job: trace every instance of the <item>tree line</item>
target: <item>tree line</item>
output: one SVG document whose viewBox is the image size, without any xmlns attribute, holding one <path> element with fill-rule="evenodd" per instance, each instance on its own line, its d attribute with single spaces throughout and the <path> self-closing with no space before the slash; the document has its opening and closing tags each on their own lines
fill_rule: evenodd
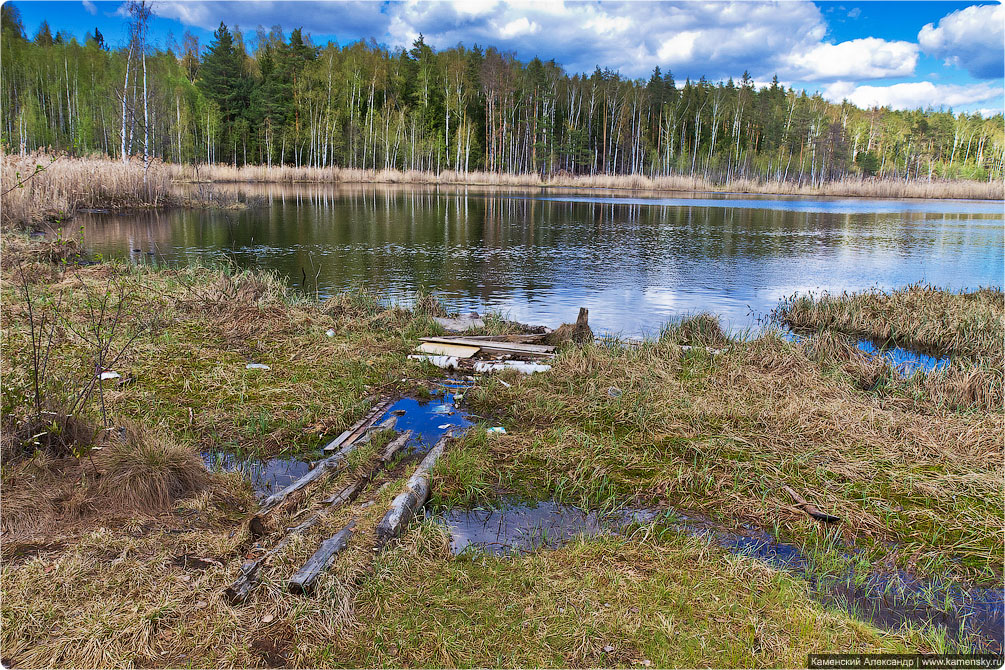
<svg viewBox="0 0 1005 670">
<path fill-rule="evenodd" d="M 131 2 L 128 44 L 113 49 L 96 28 L 82 42 L 43 23 L 34 37 L 26 36 L 16 5 L 2 5 L 2 144 L 7 152 L 49 148 L 83 154 L 99 152 L 118 158 L 133 156 L 182 163 L 280 164 L 301 166 L 558 174 L 698 175 L 720 181 L 743 177 L 816 183 L 856 175 L 914 180 L 943 178 L 1002 179 L 1005 142 L 1002 114 L 989 118 L 938 110 L 863 109 L 773 83 L 757 88 L 746 72 L 736 81 L 678 80 L 657 66 L 648 78 L 632 79 L 600 66 L 592 74 L 569 74 L 555 61 L 522 61 L 493 47 L 462 46 L 435 51 L 420 36 L 409 49 L 388 49 L 372 41 L 317 46 L 301 30 L 261 29 L 250 37 L 221 23 L 207 46 L 187 32 L 182 41 L 157 49 L 147 39 L 148 3 Z"/>
</svg>

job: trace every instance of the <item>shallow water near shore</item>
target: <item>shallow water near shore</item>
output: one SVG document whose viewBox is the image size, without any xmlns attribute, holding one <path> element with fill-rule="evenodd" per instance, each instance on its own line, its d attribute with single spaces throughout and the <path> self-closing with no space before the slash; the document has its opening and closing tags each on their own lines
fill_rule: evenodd
<svg viewBox="0 0 1005 670">
<path fill-rule="evenodd" d="M 400 432 L 411 430 L 413 434 L 404 451 L 405 455 L 426 453 L 449 429 L 456 436 L 473 423 L 473 417 L 457 406 L 457 397 L 471 386 L 467 381 L 447 379 L 434 388 L 430 399 L 426 400 L 404 397 L 392 404 L 374 423 L 379 423 L 393 416 L 397 417 L 394 429 Z M 237 472 L 249 483 L 259 499 L 278 492 L 304 475 L 312 468 L 312 462 L 301 456 L 280 456 L 269 458 L 260 458 L 253 456 L 242 456 L 221 450 L 203 452 L 202 457 L 208 469 L 229 472 Z M 315 462 L 329 455 L 320 451 L 327 441 L 323 440 L 315 453 L 309 455 Z"/>
<path fill-rule="evenodd" d="M 503 507 L 469 510 L 451 509 L 436 515 L 451 536 L 451 549 L 455 555 L 473 551 L 507 555 L 557 548 L 577 538 L 626 533 L 648 524 L 659 523 L 680 532 L 702 538 L 732 553 L 748 556 L 808 580 L 811 596 L 824 603 L 841 607 L 858 617 L 880 627 L 895 630 L 906 624 L 942 628 L 949 640 L 963 642 L 978 650 L 1000 654 L 1005 643 L 1005 588 L 969 587 L 951 583 L 918 579 L 904 572 L 882 572 L 823 574 L 816 572 L 813 563 L 798 547 L 778 541 L 765 532 L 751 527 L 726 528 L 703 515 L 647 508 L 618 510 L 606 513 L 551 502 L 523 503 L 503 501 Z"/>
<path fill-rule="evenodd" d="M 819 198 L 738 195 L 629 193 L 629 197 L 595 193 L 456 187 L 246 184 L 217 186 L 266 201 L 264 206 L 244 211 L 196 210 L 150 211 L 125 215 L 81 214 L 73 225 L 83 225 L 85 246 L 91 254 L 169 265 L 197 260 L 276 270 L 294 286 L 321 297 L 363 286 L 406 305 L 419 289 L 435 293 L 451 309 L 465 312 L 495 310 L 521 322 L 556 326 L 574 319 L 580 305 L 589 308 L 591 325 L 597 334 L 655 336 L 666 321 L 703 311 L 717 314 L 731 333 L 758 332 L 780 300 L 797 292 L 890 289 L 922 281 L 953 290 L 1002 285 L 1005 229 L 1001 203 L 980 201 Z"/>
</svg>

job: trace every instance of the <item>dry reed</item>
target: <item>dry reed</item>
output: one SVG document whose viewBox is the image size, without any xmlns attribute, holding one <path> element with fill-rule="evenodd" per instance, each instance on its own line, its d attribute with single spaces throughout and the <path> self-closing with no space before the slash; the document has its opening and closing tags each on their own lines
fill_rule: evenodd
<svg viewBox="0 0 1005 670">
<path fill-rule="evenodd" d="M 956 293 L 926 285 L 915 284 L 889 292 L 875 290 L 853 293 L 792 296 L 781 304 L 775 313 L 775 318 L 794 329 L 813 331 L 833 329 L 855 336 L 919 349 L 924 352 L 989 358 L 1001 366 L 1005 349 L 1005 295 L 1001 288 L 984 288 L 969 292 Z"/>
<path fill-rule="evenodd" d="M 698 176 L 677 175 L 656 177 L 637 175 L 574 175 L 562 174 L 546 177 L 536 174 L 514 174 L 477 171 L 469 172 L 445 171 L 438 173 L 410 170 L 385 169 L 381 170 L 282 166 L 248 165 L 239 167 L 231 165 L 170 165 L 169 169 L 173 179 L 180 181 L 310 183 L 360 183 L 484 185 L 533 188 L 552 187 L 661 191 L 706 191 L 821 196 L 852 196 L 882 198 L 938 198 L 1005 199 L 1005 186 L 1002 182 L 954 181 L 908 181 L 874 178 L 848 178 L 816 185 L 810 185 L 787 181 L 749 179 L 743 178 L 720 183 Z"/>
<path fill-rule="evenodd" d="M 171 187 L 169 172 L 160 161 L 153 161 L 145 172 L 140 161 L 121 162 L 105 158 L 80 158 L 39 152 L 23 155 L 5 154 L 0 157 L 0 188 L 3 192 L 1 222 L 4 227 L 26 227 L 53 220 L 67 219 L 80 209 L 121 209 L 158 206 L 169 202 Z"/>
</svg>

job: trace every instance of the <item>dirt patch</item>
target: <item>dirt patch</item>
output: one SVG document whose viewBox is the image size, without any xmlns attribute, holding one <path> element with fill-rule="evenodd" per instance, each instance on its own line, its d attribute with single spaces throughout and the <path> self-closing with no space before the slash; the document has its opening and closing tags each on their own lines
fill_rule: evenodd
<svg viewBox="0 0 1005 670">
<path fill-rule="evenodd" d="M 3 544 L 0 548 L 0 557 L 2 557 L 4 563 L 14 563 L 36 557 L 44 553 L 49 552 L 60 551 L 66 546 L 65 542 L 13 543 L 8 543 Z M 7 665 L 5 660 L 3 665 Z"/>
<path fill-rule="evenodd" d="M 288 661 L 288 655 L 292 646 L 291 640 L 286 639 L 269 637 L 267 638 L 262 637 L 254 640 L 251 645 L 253 651 L 260 656 L 266 667 L 272 668 L 287 667 Z"/>
</svg>

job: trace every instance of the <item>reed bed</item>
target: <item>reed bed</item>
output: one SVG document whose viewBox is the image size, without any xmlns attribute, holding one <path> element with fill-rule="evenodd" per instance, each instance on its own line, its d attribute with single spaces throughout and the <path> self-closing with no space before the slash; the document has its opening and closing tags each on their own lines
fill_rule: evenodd
<svg viewBox="0 0 1005 670">
<path fill-rule="evenodd" d="M 877 289 L 854 293 L 810 295 L 794 295 L 783 302 L 775 312 L 775 319 L 797 330 L 810 331 L 833 330 L 879 342 L 914 348 L 926 353 L 985 358 L 1000 367 L 1005 359 L 1005 294 L 1001 288 L 991 287 L 957 293 L 922 284 L 914 284 L 887 293 Z"/>
<path fill-rule="evenodd" d="M 1002 182 L 954 181 L 908 181 L 872 178 L 850 178 L 814 185 L 789 181 L 763 180 L 741 178 L 722 183 L 699 176 L 680 175 L 653 177 L 638 175 L 577 175 L 561 174 L 543 177 L 537 174 L 516 174 L 476 171 L 470 172 L 445 171 L 438 173 L 398 169 L 370 170 L 331 167 L 327 168 L 253 165 L 240 166 L 226 165 L 171 165 L 172 178 L 180 181 L 310 183 L 371 183 L 481 185 L 536 188 L 555 187 L 660 191 L 702 191 L 821 196 L 849 196 L 883 198 L 926 198 L 1005 199 L 1005 186 Z"/>
<path fill-rule="evenodd" d="M 166 166 L 158 161 L 151 162 L 146 171 L 138 158 L 123 162 L 101 157 L 74 157 L 50 154 L 40 151 L 24 155 L 6 154 L 0 157 L 0 189 L 3 193 L 0 211 L 0 222 L 5 228 L 34 226 L 47 221 L 65 220 L 81 209 L 124 209 L 161 206 L 172 202 L 170 173 Z"/>
</svg>

